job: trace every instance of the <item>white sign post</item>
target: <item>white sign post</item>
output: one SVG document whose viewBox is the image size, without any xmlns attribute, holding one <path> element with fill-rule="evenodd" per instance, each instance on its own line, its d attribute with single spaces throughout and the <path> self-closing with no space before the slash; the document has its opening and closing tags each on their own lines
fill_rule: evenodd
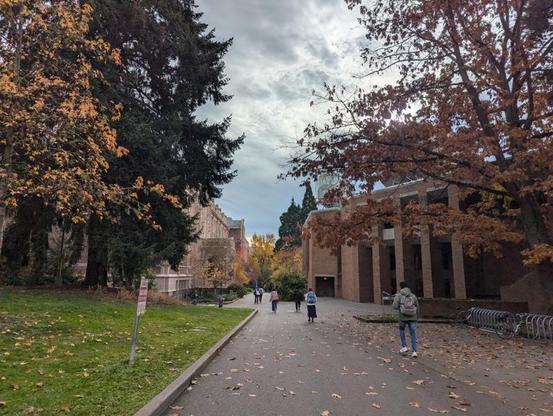
<svg viewBox="0 0 553 416">
<path fill-rule="evenodd" d="M 148 280 L 142 276 L 141 280 L 135 317 L 134 326 L 131 344 L 131 348 L 129 360 L 129 364 L 133 364 L 135 360 L 138 334 L 138 330 L 140 318 L 140 316 L 144 314 L 146 307 L 147 296 L 148 288 Z"/>
</svg>

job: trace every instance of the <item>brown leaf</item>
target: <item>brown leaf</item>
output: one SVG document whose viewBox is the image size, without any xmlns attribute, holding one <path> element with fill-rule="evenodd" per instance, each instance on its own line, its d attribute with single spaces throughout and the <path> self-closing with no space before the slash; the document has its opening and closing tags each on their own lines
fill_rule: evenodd
<svg viewBox="0 0 553 416">
<path fill-rule="evenodd" d="M 418 408 L 420 408 L 420 404 L 416 401 L 412 401 L 408 403 L 413 407 Z"/>
</svg>

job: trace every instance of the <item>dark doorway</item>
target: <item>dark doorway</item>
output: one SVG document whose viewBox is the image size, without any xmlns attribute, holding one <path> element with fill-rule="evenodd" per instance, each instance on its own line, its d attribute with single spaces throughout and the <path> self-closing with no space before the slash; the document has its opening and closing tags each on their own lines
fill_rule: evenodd
<svg viewBox="0 0 553 416">
<path fill-rule="evenodd" d="M 317 296 L 324 297 L 335 297 L 334 284 L 334 277 L 328 276 L 316 276 L 316 286 L 315 291 Z"/>
</svg>

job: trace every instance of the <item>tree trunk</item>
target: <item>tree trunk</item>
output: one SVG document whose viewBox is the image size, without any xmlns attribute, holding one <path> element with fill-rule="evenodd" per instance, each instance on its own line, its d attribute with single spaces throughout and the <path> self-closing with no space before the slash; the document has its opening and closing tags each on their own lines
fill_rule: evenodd
<svg viewBox="0 0 553 416">
<path fill-rule="evenodd" d="M 540 206 L 533 195 L 529 193 L 529 195 L 521 197 L 518 201 L 521 211 L 521 220 L 526 240 L 529 246 L 531 247 L 537 244 L 552 244 L 552 240 L 548 232 L 544 217 L 542 212 Z"/>
<path fill-rule="evenodd" d="M 105 286 L 107 285 L 107 251 L 100 232 L 100 222 L 94 215 L 89 219 L 88 234 L 87 266 L 84 283 L 85 286 L 96 286 L 100 285 Z"/>
<path fill-rule="evenodd" d="M 62 274 L 64 255 L 65 233 L 65 222 L 66 221 L 62 220 L 61 229 L 61 238 L 59 255 L 58 264 L 58 268 L 57 272 L 56 281 L 55 282 L 57 286 L 61 286 L 63 283 L 63 278 Z"/>
</svg>

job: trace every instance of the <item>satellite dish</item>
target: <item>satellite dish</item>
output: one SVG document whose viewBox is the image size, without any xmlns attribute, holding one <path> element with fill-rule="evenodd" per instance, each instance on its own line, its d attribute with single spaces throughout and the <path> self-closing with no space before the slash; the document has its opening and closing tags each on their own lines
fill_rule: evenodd
<svg viewBox="0 0 553 416">
<path fill-rule="evenodd" d="M 326 193 L 339 187 L 340 179 L 336 174 L 329 173 L 325 173 L 318 176 L 317 181 L 317 199 L 320 204 L 324 198 Z M 339 205 L 335 203 L 331 205 L 327 204 L 322 204 L 328 207 L 334 207 Z"/>
</svg>

